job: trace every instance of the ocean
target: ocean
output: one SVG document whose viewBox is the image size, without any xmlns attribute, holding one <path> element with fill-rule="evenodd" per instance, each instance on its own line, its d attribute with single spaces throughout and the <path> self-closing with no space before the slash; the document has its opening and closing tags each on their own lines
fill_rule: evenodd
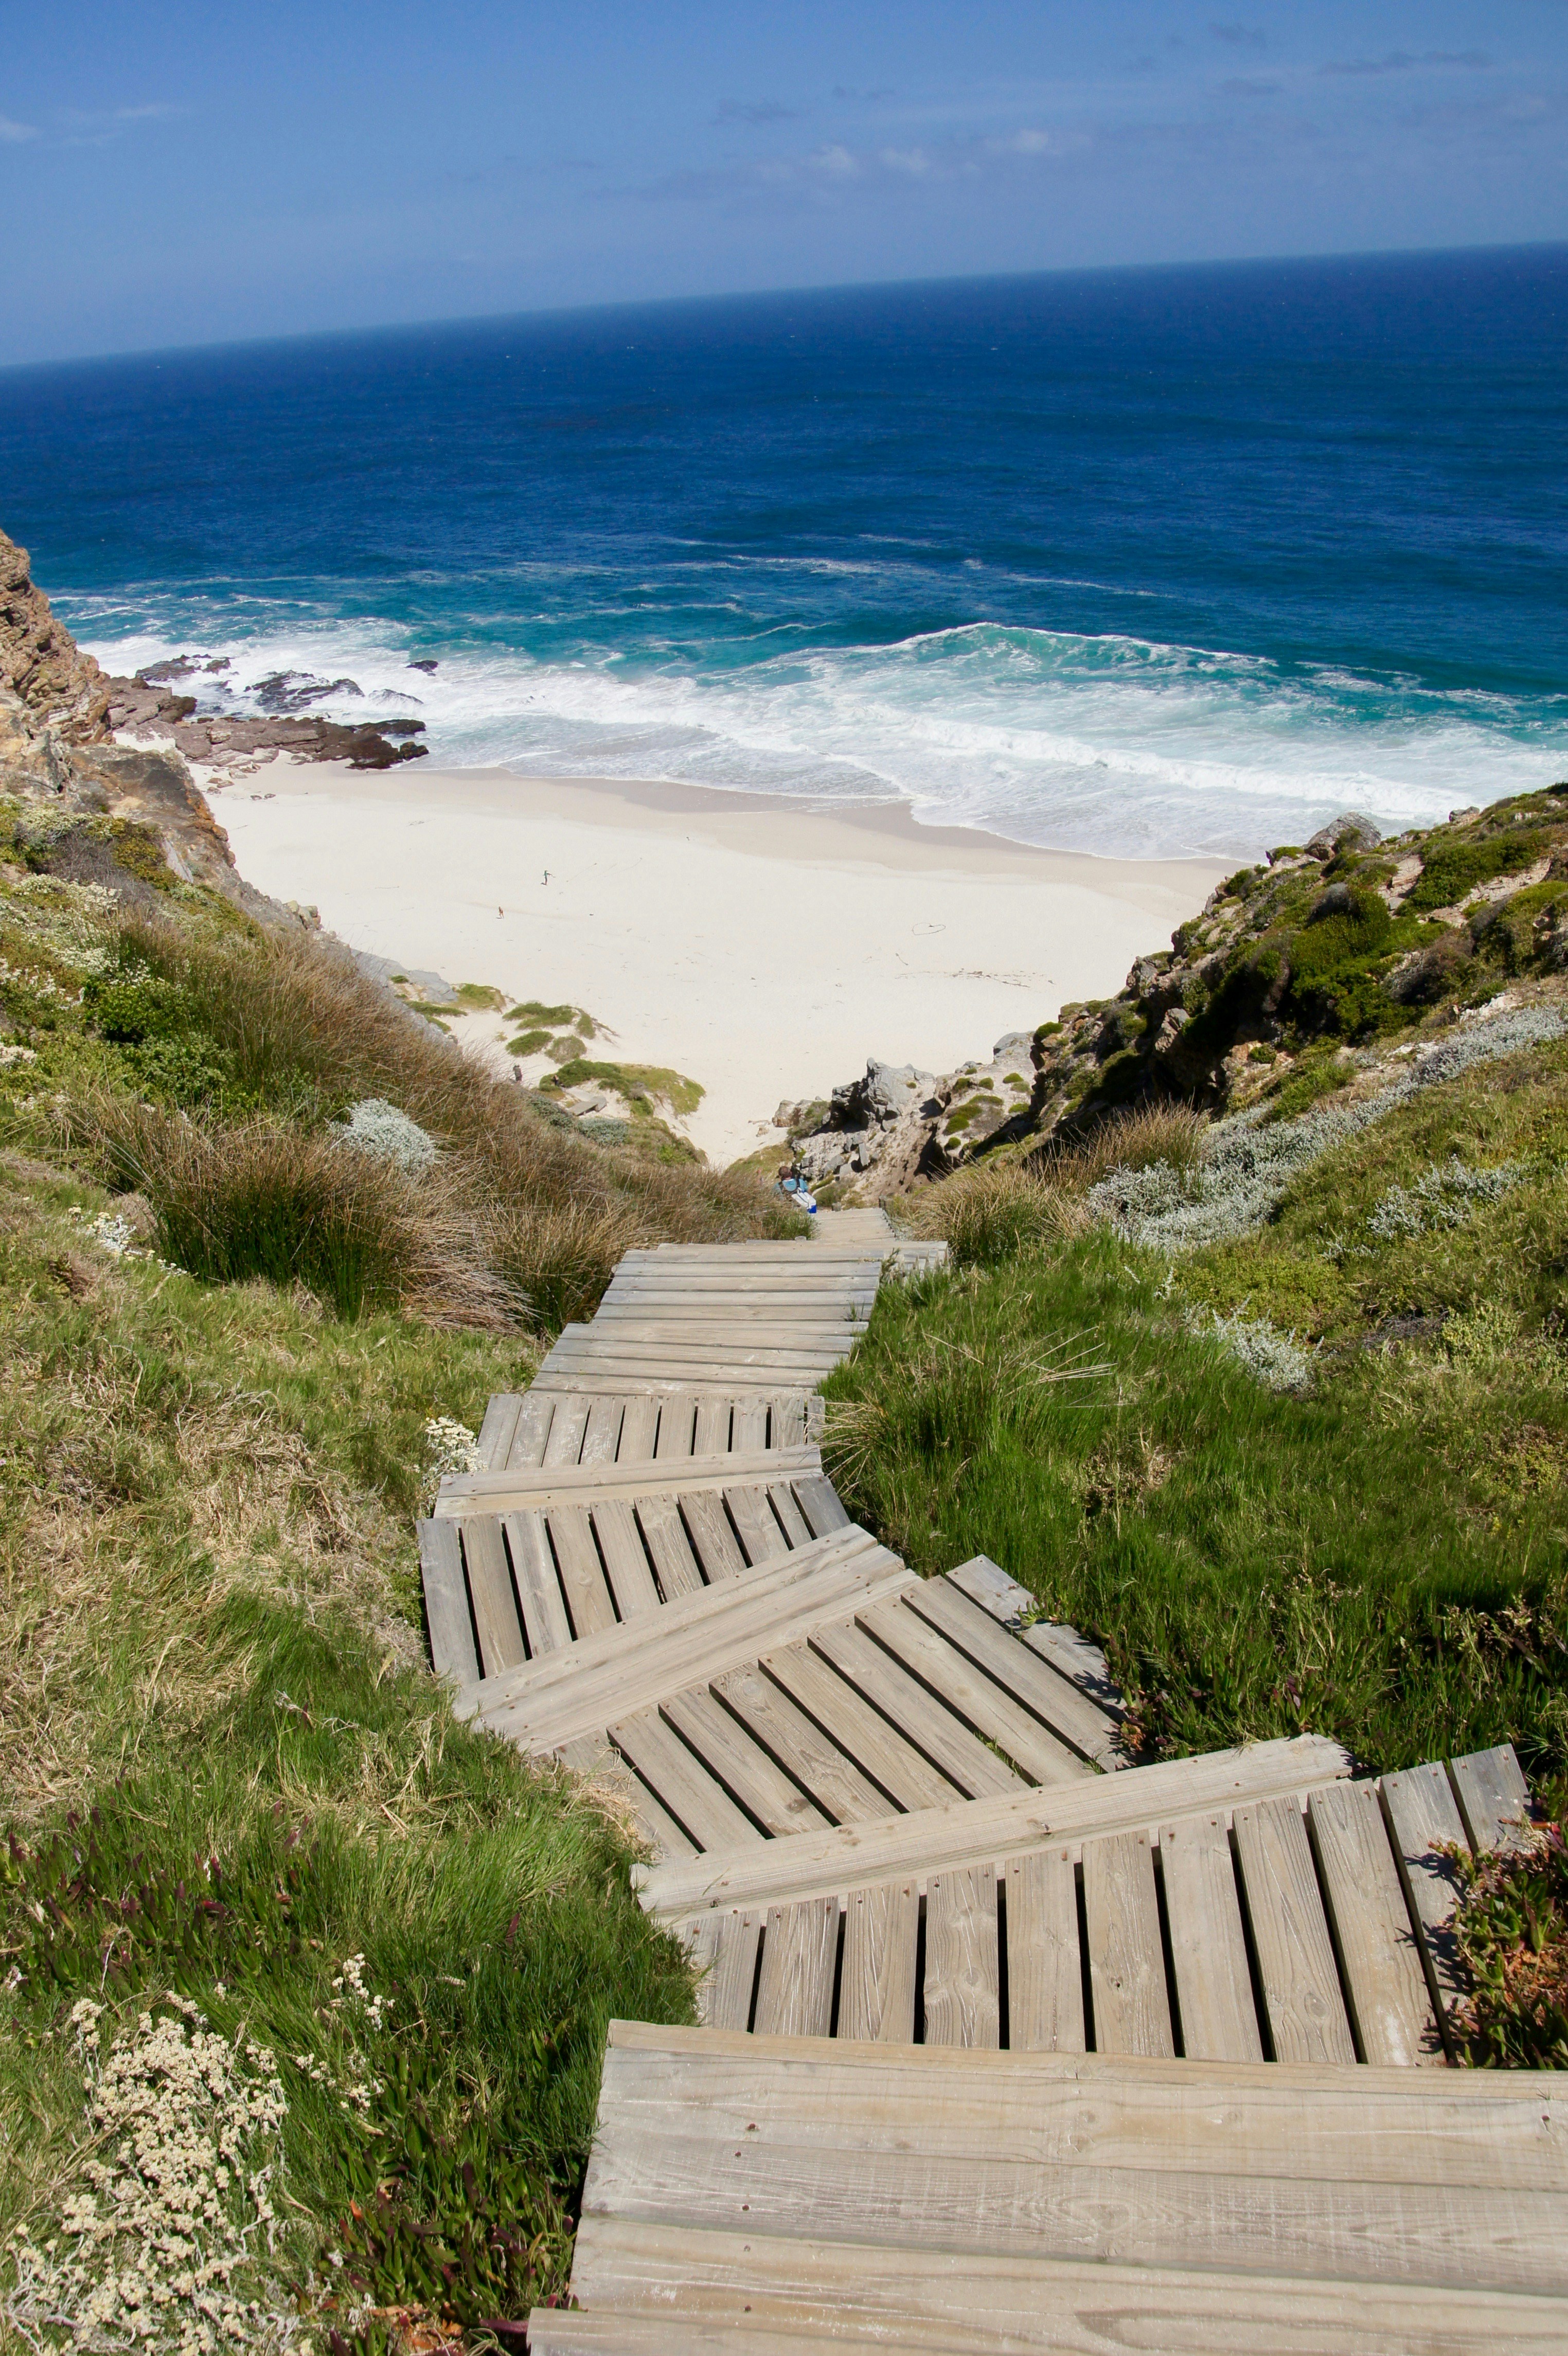
<svg viewBox="0 0 1568 2356">
<path fill-rule="evenodd" d="M 667 778 L 829 801 L 908 799 L 919 819 L 1114 856 L 1253 856 L 1353 806 L 1396 828 L 1568 776 L 1568 247 L 1518 251 L 1118 271 L 660 304 L 15 369 L 0 374 L 0 517 L 78 637 L 116 670 L 188 654 L 228 666 L 188 680 L 206 708 L 249 712 L 281 699 L 344 719 L 407 716 L 425 722 L 433 766 L 499 764 L 527 774 Z"/>
</svg>

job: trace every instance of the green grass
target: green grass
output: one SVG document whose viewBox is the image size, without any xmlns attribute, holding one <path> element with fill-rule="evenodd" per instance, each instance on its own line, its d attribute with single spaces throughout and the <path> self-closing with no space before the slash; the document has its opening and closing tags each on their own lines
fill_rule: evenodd
<svg viewBox="0 0 1568 2356">
<path fill-rule="evenodd" d="M 1309 1728 L 1338 1737 L 1366 1768 L 1382 1770 L 1511 1740 L 1533 1777 L 1559 1777 L 1568 1752 L 1568 1365 L 1561 1323 L 1568 1254 L 1568 1052 L 1537 1049 L 1416 1098 L 1311 1170 L 1261 1233 L 1167 1261 L 1074 1224 L 1059 1186 L 1041 1189 L 1036 1226 L 1005 1187 L 990 1208 L 958 1180 L 929 1196 L 932 1222 L 951 1191 L 961 1270 L 883 1292 L 857 1357 L 829 1382 L 829 1449 L 851 1508 L 924 1571 L 986 1552 L 1058 1615 L 1103 1643 L 1153 1751 L 1176 1752 Z M 1382 1242 L 1368 1223 L 1391 1189 L 1455 1155 L 1476 1168 L 1519 1162 L 1525 1176 L 1498 1201 L 1468 1208 L 1459 1225 Z M 1200 1330 L 1215 1312 L 1264 1322 L 1316 1347 L 1307 1397 L 1263 1389 Z M 1058 1379 L 1073 1355 L 1110 1368 L 1091 1383 Z"/>
<path fill-rule="evenodd" d="M 634 1115 L 650 1116 L 655 1099 L 663 1100 L 678 1117 L 696 1111 L 705 1092 L 701 1085 L 667 1067 L 589 1060 L 575 1055 L 541 1084 L 550 1090 L 564 1090 L 596 1081 L 615 1089 L 624 1097 Z"/>
<path fill-rule="evenodd" d="M 241 2024 L 279 2053 L 288 2102 L 274 2296 L 285 2303 L 334 2247 L 375 2304 L 424 2301 L 460 2318 L 517 2313 L 562 2284 L 609 2015 L 689 2018 L 689 1976 L 630 1894 L 627 1838 L 576 1787 L 457 1724 L 425 1669 L 411 1519 L 430 1492 L 423 1426 L 435 1413 L 477 1425 L 489 1392 L 527 1383 L 532 1356 L 519 1334 L 441 1331 L 386 1311 L 345 1325 L 295 1287 L 204 1284 L 151 1260 L 114 1260 L 92 1238 L 89 1221 L 113 1202 L 15 1155 L 0 1164 L 0 1345 L 13 1377 L 1 1398 L 0 1775 L 13 1842 L 0 1869 L 0 1981 L 22 1974 L 0 1998 L 0 2247 L 19 2222 L 40 2243 L 81 2179 L 81 2077 L 64 2023 L 79 1996 L 107 2002 L 104 2042 L 162 1988 L 188 1995 L 225 2035 Z M 361 1955 L 367 1988 L 392 2001 L 379 2022 L 332 2001 L 346 1957 Z M 349 2083 L 374 2087 L 368 2107 L 343 2106 Z"/>
</svg>

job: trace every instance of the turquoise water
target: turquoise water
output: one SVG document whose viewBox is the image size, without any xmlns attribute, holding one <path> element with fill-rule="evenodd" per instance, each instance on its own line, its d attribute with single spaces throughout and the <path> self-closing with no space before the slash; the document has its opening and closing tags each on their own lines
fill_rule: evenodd
<svg viewBox="0 0 1568 2356">
<path fill-rule="evenodd" d="M 1257 853 L 1351 804 L 1402 825 L 1568 775 L 1568 248 L 1511 252 L 1096 273 L 668 305 L 12 371 L 0 376 L 0 514 L 78 636 L 117 669 L 189 652 L 230 666 L 194 682 L 210 707 L 251 711 L 278 674 L 334 715 L 421 717 L 436 760 L 594 776 L 659 776 L 836 800 L 908 798 L 923 820 L 988 827 L 1022 841 L 1136 856 Z"/>
</svg>

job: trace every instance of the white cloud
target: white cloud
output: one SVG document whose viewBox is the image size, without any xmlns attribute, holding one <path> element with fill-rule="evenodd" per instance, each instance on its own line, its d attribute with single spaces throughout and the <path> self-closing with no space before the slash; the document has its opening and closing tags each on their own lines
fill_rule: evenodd
<svg viewBox="0 0 1568 2356">
<path fill-rule="evenodd" d="M 22 144 L 37 138 L 40 134 L 35 126 L 17 122 L 0 114 L 0 144 Z"/>
</svg>

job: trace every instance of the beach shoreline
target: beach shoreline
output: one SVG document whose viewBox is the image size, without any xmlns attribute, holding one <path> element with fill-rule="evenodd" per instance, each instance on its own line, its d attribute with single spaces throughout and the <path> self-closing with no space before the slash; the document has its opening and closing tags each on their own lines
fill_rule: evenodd
<svg viewBox="0 0 1568 2356">
<path fill-rule="evenodd" d="M 544 777 L 497 769 L 438 770 L 421 763 L 370 775 L 279 756 L 239 773 L 197 769 L 243 875 L 272 896 L 317 907 L 323 926 L 354 949 L 524 1000 L 583 1006 L 602 1027 L 606 1058 L 672 1067 L 703 1084 L 703 1103 L 677 1126 L 718 1165 L 783 1140 L 771 1117 L 780 1104 L 814 1098 L 863 1070 L 868 1056 L 939 1074 L 989 1053 L 995 1038 L 1054 1018 L 1060 1003 L 1114 993 L 1135 957 L 1160 948 L 1227 871 L 1218 861 L 1127 862 L 1038 849 L 974 830 L 919 825 L 907 802 L 820 802 L 659 781 Z M 504 1018 L 475 1013 L 457 1025 L 467 1048 L 510 1073 Z"/>
</svg>

